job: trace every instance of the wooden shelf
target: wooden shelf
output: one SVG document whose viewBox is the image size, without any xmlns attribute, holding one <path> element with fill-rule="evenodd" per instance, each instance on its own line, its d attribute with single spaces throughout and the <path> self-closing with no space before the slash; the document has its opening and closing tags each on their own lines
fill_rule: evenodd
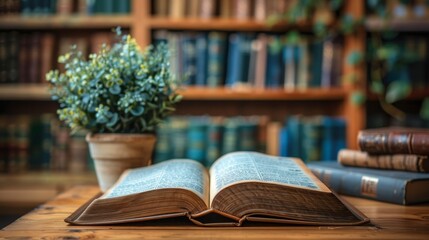
<svg viewBox="0 0 429 240">
<path fill-rule="evenodd" d="M 307 23 L 301 23 L 292 25 L 284 22 L 283 23 L 279 23 L 273 26 L 269 26 L 267 23 L 262 21 L 248 20 L 224 19 L 225 18 L 207 19 L 191 19 L 187 18 L 185 19 L 163 18 L 149 18 L 148 23 L 149 27 L 153 29 L 187 30 L 198 30 L 235 31 L 283 31 L 292 28 L 298 28 L 302 30 L 307 30 L 311 29 L 311 25 Z"/>
<path fill-rule="evenodd" d="M 65 16 L 61 15 L 43 16 L 33 16 L 11 15 L 4 16 L 0 16 L 0 29 L 27 29 L 31 30 L 38 29 L 84 29 L 107 28 L 107 29 L 118 26 L 129 28 L 132 23 L 132 17 L 129 15 L 97 15 L 91 16 L 75 15 Z"/>
<path fill-rule="evenodd" d="M 273 100 L 298 100 L 302 101 L 309 100 L 343 100 L 347 95 L 347 90 L 340 88 L 312 89 L 302 90 L 295 90 L 291 91 L 280 89 L 258 89 L 248 88 L 244 89 L 226 88 L 222 87 L 218 88 L 192 87 L 187 87 L 178 92 L 183 95 L 184 100 L 196 101 L 231 100 L 237 101 L 256 100 L 262 101 Z M 51 100 L 48 90 L 48 86 L 44 84 L 2 84 L 0 87 L 0 100 Z"/>
<path fill-rule="evenodd" d="M 391 30 L 407 32 L 429 31 L 429 19 L 396 19 L 384 20 L 380 18 L 376 17 L 372 17 L 367 19 L 365 23 L 367 31 L 374 31 Z"/>
<path fill-rule="evenodd" d="M 48 85 L 44 84 L 0 84 L 0 100 L 49 100 L 51 99 L 50 95 L 48 91 Z"/>
<path fill-rule="evenodd" d="M 408 96 L 403 100 L 422 100 L 425 98 L 429 97 L 429 88 L 423 88 L 421 89 L 413 89 L 409 96 Z M 373 101 L 378 100 L 378 97 L 374 94 L 372 92 L 368 92 L 368 100 L 372 100 Z"/>
<path fill-rule="evenodd" d="M 289 91 L 282 89 L 254 89 L 250 88 L 246 89 L 222 88 L 208 88 L 188 87 L 188 88 L 180 91 L 185 100 L 203 101 L 206 100 L 233 100 L 237 101 L 248 100 L 258 100 L 262 101 L 271 100 L 342 100 L 347 96 L 347 90 L 340 88 L 317 89 L 297 90 Z"/>
</svg>

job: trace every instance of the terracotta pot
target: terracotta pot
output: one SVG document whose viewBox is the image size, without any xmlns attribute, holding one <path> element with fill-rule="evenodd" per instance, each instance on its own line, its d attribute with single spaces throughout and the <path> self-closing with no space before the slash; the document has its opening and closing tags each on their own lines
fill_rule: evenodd
<svg viewBox="0 0 429 240">
<path fill-rule="evenodd" d="M 100 189 L 104 192 L 115 183 L 125 169 L 147 166 L 151 164 L 152 154 L 156 140 L 155 135 L 151 134 L 87 134 L 86 140 L 89 144 L 90 154 L 94 160 L 96 173 Z"/>
</svg>

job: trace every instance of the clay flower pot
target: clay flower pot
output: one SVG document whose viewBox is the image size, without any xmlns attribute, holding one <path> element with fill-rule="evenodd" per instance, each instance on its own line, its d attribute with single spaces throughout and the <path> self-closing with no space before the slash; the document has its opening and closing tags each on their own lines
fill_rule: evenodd
<svg viewBox="0 0 429 240">
<path fill-rule="evenodd" d="M 86 137 L 86 141 L 88 142 L 91 156 L 94 160 L 96 173 L 100 189 L 104 192 L 115 183 L 125 169 L 147 166 L 151 164 L 152 154 L 156 140 L 155 135 L 151 134 L 88 134 Z"/>
</svg>

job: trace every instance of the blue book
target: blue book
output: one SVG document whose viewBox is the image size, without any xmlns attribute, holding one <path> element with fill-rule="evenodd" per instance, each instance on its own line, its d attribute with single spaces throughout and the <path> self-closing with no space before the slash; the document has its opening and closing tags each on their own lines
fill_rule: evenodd
<svg viewBox="0 0 429 240">
<path fill-rule="evenodd" d="M 232 87 L 238 83 L 242 66 L 242 59 L 240 56 L 240 45 L 242 44 L 243 40 L 241 34 L 237 33 L 235 33 L 230 35 L 229 40 L 228 56 L 227 65 L 227 76 L 225 85 L 228 87 Z"/>
<path fill-rule="evenodd" d="M 207 80 L 207 87 L 217 87 L 222 85 L 224 81 L 225 77 L 225 68 L 226 46 L 226 34 L 219 32 L 211 32 L 208 36 L 208 47 Z"/>
<path fill-rule="evenodd" d="M 203 117 L 194 117 L 189 120 L 187 132 L 187 143 L 186 158 L 192 159 L 197 161 L 201 163 L 205 162 L 206 155 L 207 127 L 207 118 Z"/>
<path fill-rule="evenodd" d="M 310 77 L 310 87 L 321 87 L 322 66 L 323 52 L 323 41 L 316 41 L 311 44 L 311 58 L 310 68 L 311 72 Z"/>
<path fill-rule="evenodd" d="M 372 199 L 404 205 L 429 202 L 429 173 L 419 173 L 400 171 L 372 169 L 353 167 L 347 167 L 343 166 L 337 162 L 315 162 L 307 165 L 317 177 L 334 191 L 341 194 Z"/>
<path fill-rule="evenodd" d="M 199 33 L 196 38 L 196 85 L 201 86 L 206 86 L 207 84 L 207 68 L 208 48 L 207 37 L 205 33 Z"/>
<path fill-rule="evenodd" d="M 288 152 L 290 157 L 295 157 L 302 158 L 302 117 L 298 115 L 295 115 L 288 118 L 286 127 L 288 128 L 288 144 Z"/>
<path fill-rule="evenodd" d="M 190 32 L 185 32 L 180 35 L 180 49 L 182 54 L 181 55 L 181 68 L 185 77 L 186 81 L 185 80 L 185 85 L 195 85 L 196 81 L 196 36 L 194 33 Z"/>
<path fill-rule="evenodd" d="M 301 155 L 302 159 L 306 162 L 316 161 L 320 161 L 321 157 L 321 148 L 323 132 L 323 117 L 319 116 L 315 116 L 313 117 L 309 117 L 304 119 L 302 123 L 302 128 Z"/>
<path fill-rule="evenodd" d="M 337 154 L 339 150 L 346 147 L 346 123 L 344 119 L 325 116 L 323 119 L 323 130 L 321 158 L 322 161 L 337 161 Z"/>
<path fill-rule="evenodd" d="M 290 144 L 288 141 L 289 136 L 288 135 L 288 130 L 286 126 L 283 126 L 280 131 L 279 142 L 279 154 L 284 157 L 289 156 L 288 148 L 288 144 Z"/>
<path fill-rule="evenodd" d="M 126 14 L 130 13 L 130 11 L 131 5 L 130 0 L 115 0 L 114 3 L 113 8 L 113 12 L 119 14 Z"/>
<path fill-rule="evenodd" d="M 273 37 L 268 44 L 267 58 L 266 81 L 266 87 L 271 88 L 278 88 L 281 86 L 282 82 L 282 71 L 283 67 L 282 58 L 282 45 L 278 36 L 273 36 Z"/>
</svg>

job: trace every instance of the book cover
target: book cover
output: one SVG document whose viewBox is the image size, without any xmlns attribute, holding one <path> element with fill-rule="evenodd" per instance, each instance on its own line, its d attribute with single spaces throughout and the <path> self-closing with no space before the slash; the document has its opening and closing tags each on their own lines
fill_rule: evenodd
<svg viewBox="0 0 429 240">
<path fill-rule="evenodd" d="M 208 36 L 208 40 L 207 73 L 207 87 L 216 87 L 220 86 L 224 83 L 225 75 L 226 41 L 226 34 L 221 32 L 210 32 Z"/>
<path fill-rule="evenodd" d="M 406 154 L 429 155 L 429 130 L 422 128 L 412 128 L 391 127 L 387 128 L 366 129 L 358 132 L 358 143 L 361 150 L 364 151 L 375 154 Z"/>
<path fill-rule="evenodd" d="M 418 173 L 402 171 L 384 170 L 343 166 L 337 162 L 314 162 L 307 165 L 313 172 L 316 176 L 334 191 L 338 193 L 353 196 L 406 205 L 427 202 L 429 201 L 429 188 L 427 187 L 429 183 L 429 173 Z"/>
<path fill-rule="evenodd" d="M 203 164 L 205 161 L 206 156 L 207 138 L 207 124 L 208 118 L 203 116 L 204 117 L 193 117 L 188 119 L 187 138 L 186 158 L 195 160 Z"/>
<path fill-rule="evenodd" d="M 283 70 L 282 64 L 283 66 L 282 55 L 282 48 L 283 44 L 282 44 L 279 36 L 271 36 L 268 40 L 266 63 L 266 78 L 265 82 L 267 88 L 280 88 L 283 82 L 282 77 L 283 77 L 282 68 Z"/>
<path fill-rule="evenodd" d="M 212 118 L 211 118 L 209 123 L 207 127 L 207 143 L 206 160 L 204 165 L 209 168 L 221 155 L 222 146 L 223 132 L 223 118 L 221 117 L 214 117 Z"/>
<path fill-rule="evenodd" d="M 207 35 L 204 33 L 198 33 L 196 36 L 196 77 L 195 75 L 196 81 L 196 85 L 199 86 L 207 86 L 207 81 L 208 51 L 208 42 Z"/>
<path fill-rule="evenodd" d="M 429 160 L 427 155 L 403 154 L 386 154 L 380 155 L 370 154 L 358 150 L 346 149 L 341 149 L 338 154 L 338 162 L 343 165 L 355 167 L 360 167 L 381 169 L 400 170 L 404 171 L 423 172 L 429 172 Z"/>
</svg>

